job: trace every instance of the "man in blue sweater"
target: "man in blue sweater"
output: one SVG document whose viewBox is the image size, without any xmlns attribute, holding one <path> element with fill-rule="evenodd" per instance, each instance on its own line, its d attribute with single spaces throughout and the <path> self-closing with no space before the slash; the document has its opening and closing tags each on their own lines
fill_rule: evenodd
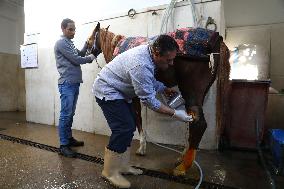
<svg viewBox="0 0 284 189">
<path fill-rule="evenodd" d="M 75 34 L 75 22 L 69 18 L 62 20 L 61 27 L 63 34 L 60 39 L 56 43 L 54 49 L 55 56 L 57 69 L 60 75 L 58 82 L 58 86 L 60 94 L 61 104 L 61 108 L 58 128 L 60 141 L 60 154 L 69 157 L 75 157 L 76 153 L 69 147 L 84 146 L 84 141 L 78 141 L 72 137 L 72 131 L 71 129 L 75 112 L 79 91 L 80 83 L 83 83 L 82 79 L 82 75 L 81 64 L 91 63 L 95 59 L 95 55 L 91 54 L 85 57 L 87 47 L 87 43 L 80 52 L 78 49 L 76 49 L 71 39 L 73 39 Z"/>
<path fill-rule="evenodd" d="M 120 188 L 130 188 L 130 182 L 120 174 L 122 173 L 138 175 L 142 174 L 142 170 L 133 168 L 129 165 L 130 147 L 135 129 L 135 115 L 131 102 L 132 98 L 138 96 L 144 105 L 159 113 L 167 115 L 184 122 L 188 122 L 193 121 L 192 116 L 187 114 L 184 110 L 175 110 L 160 102 L 156 97 L 156 93 L 164 93 L 169 94 L 174 92 L 171 88 L 167 88 L 164 84 L 156 80 L 154 76 L 157 69 L 166 70 L 169 65 L 173 65 L 173 61 L 179 48 L 175 40 L 171 37 L 167 35 L 160 35 L 152 44 L 146 45 L 141 45 L 132 49 L 128 50 L 117 56 L 100 71 L 93 85 L 93 92 L 96 98 L 97 103 L 101 108 L 111 130 L 112 131 L 109 142 L 105 149 L 104 162 L 104 168 L 101 175 L 108 180 L 114 185 Z"/>
</svg>

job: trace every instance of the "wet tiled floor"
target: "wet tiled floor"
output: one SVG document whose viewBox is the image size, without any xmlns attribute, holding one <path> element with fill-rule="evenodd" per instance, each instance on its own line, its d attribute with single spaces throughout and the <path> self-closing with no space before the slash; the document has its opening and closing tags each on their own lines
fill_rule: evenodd
<svg viewBox="0 0 284 189">
<path fill-rule="evenodd" d="M 66 158 L 55 153 L 29 146 L 1 139 L 0 140 L 0 189 L 12 188 L 27 189 L 37 189 L 41 188 L 48 189 L 66 189 L 81 188 L 79 189 L 99 188 L 104 189 L 113 187 L 99 176 L 102 170 L 102 165 L 86 161 L 80 159 Z M 200 150 L 197 154 L 197 160 L 202 168 L 204 176 L 204 181 L 212 183 L 216 183 L 237 188 L 256 188 L 265 189 L 270 188 L 264 171 L 258 162 L 256 153 L 227 151 L 222 153 L 215 151 Z M 15 113 L 5 112 L 0 114 L 0 130 L 0 134 L 16 137 L 52 146 L 58 147 L 58 140 L 56 127 L 40 124 L 26 123 L 24 113 Z M 132 164 L 136 166 L 159 171 L 168 169 L 173 167 L 175 160 L 179 157 L 177 153 L 149 144 L 147 150 L 147 156 L 141 157 L 134 154 L 138 146 L 138 141 L 133 141 L 131 158 Z M 192 186 L 150 176 L 143 175 L 141 176 L 127 176 L 131 183 L 133 189 L 183 189 L 194 188 Z M 103 158 L 103 154 L 104 148 L 108 141 L 108 137 L 74 130 L 73 133 L 76 139 L 85 140 L 85 146 L 75 149 L 80 153 Z M 199 180 L 199 172 L 196 166 L 193 166 L 186 176 L 195 180 Z M 276 188 L 284 188 L 283 181 Z"/>
</svg>

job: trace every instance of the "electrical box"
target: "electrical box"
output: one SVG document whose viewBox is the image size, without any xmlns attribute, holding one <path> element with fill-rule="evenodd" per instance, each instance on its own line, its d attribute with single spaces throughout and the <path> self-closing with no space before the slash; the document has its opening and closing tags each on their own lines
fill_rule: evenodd
<svg viewBox="0 0 284 189">
<path fill-rule="evenodd" d="M 242 148 L 249 149 L 256 149 L 257 145 L 257 140 L 256 125 L 258 125 L 259 131 L 260 140 L 262 140 L 265 131 L 264 126 L 265 114 L 267 105 L 268 97 L 268 92 L 270 84 L 270 80 L 256 80 L 252 81 L 248 80 L 232 80 L 231 87 L 231 91 L 229 97 L 229 114 L 225 130 L 226 134 L 230 147 Z"/>
</svg>

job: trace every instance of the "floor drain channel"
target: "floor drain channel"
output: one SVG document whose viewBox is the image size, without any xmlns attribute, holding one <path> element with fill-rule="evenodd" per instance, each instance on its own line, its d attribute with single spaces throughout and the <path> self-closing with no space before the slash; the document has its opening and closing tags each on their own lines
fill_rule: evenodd
<svg viewBox="0 0 284 189">
<path fill-rule="evenodd" d="M 179 177 L 171 175 L 161 172 L 147 169 L 139 167 L 135 167 L 143 170 L 143 175 L 145 175 L 156 178 L 164 179 L 170 181 L 179 183 L 193 186 L 197 185 L 198 181 L 193 179 L 183 177 Z M 17 143 L 30 146 L 44 150 L 57 153 L 59 152 L 59 148 L 39 143 L 34 142 L 27 140 L 6 135 L 2 134 L 0 134 L 0 139 L 5 140 L 6 140 Z M 87 161 L 103 165 L 103 159 L 101 158 L 96 157 L 83 154 L 77 152 L 76 157 L 77 159 L 81 159 Z M 223 185 L 203 181 L 200 187 L 206 189 L 236 189 L 236 188 Z"/>
<path fill-rule="evenodd" d="M 0 139 L 2 139 L 17 143 L 30 146 L 41 149 L 48 151 L 57 153 L 59 152 L 59 148 L 58 148 L 51 146 L 39 143 L 34 142 L 27 140 L 14 137 L 6 135 L 0 134 Z M 103 159 L 79 153 L 77 153 L 76 156 L 77 159 L 81 159 L 86 161 L 93 162 L 99 164 L 103 164 Z"/>
</svg>

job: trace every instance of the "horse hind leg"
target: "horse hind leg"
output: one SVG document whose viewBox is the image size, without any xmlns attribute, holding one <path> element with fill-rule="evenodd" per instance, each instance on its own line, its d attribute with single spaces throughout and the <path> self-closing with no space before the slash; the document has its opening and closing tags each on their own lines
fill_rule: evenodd
<svg viewBox="0 0 284 189">
<path fill-rule="evenodd" d="M 144 130 L 142 129 L 139 134 L 140 145 L 136 152 L 136 156 L 137 155 L 143 156 L 146 155 L 146 134 Z"/>
<path fill-rule="evenodd" d="M 133 103 L 132 103 L 135 114 L 135 118 L 137 130 L 138 130 L 139 134 L 140 145 L 136 152 L 136 156 L 137 155 L 143 156 L 146 155 L 146 134 L 142 127 L 142 123 L 141 108 L 140 99 L 136 97 L 136 98 L 133 99 Z"/>
</svg>

